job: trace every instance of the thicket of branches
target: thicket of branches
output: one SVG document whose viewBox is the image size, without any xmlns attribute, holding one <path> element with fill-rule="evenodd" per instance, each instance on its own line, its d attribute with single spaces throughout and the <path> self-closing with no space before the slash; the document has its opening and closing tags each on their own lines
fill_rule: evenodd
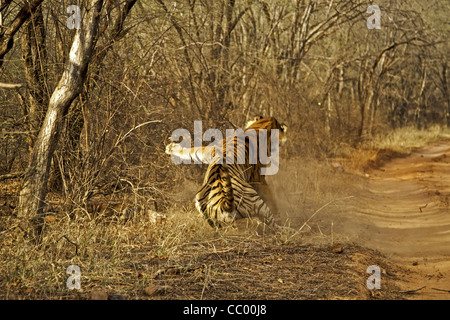
<svg viewBox="0 0 450 320">
<path fill-rule="evenodd" d="M 272 115 L 289 125 L 288 156 L 320 156 L 337 154 L 342 143 L 356 145 L 369 139 L 375 133 L 410 124 L 422 129 L 435 123 L 450 127 L 449 45 L 450 27 L 447 14 L 450 8 L 447 0 L 421 1 L 379 0 L 376 4 L 381 8 L 381 29 L 368 30 L 365 22 L 372 14 L 365 12 L 372 1 L 342 0 L 224 0 L 210 1 L 196 0 L 174 1 L 161 0 L 113 1 L 102 2 L 98 36 L 84 84 L 65 115 L 61 136 L 53 154 L 49 188 L 81 205 L 96 194 L 132 190 L 146 202 L 163 198 L 163 188 L 172 186 L 179 173 L 163 153 L 172 131 L 178 128 L 193 129 L 193 120 L 203 120 L 203 129 L 239 127 L 255 115 Z M 67 7 L 77 3 L 82 8 L 86 1 L 48 0 L 21 1 L 1 0 L 0 5 L 0 124 L 0 175 L 25 172 L 52 95 L 65 68 L 75 32 L 67 27 Z"/>
</svg>

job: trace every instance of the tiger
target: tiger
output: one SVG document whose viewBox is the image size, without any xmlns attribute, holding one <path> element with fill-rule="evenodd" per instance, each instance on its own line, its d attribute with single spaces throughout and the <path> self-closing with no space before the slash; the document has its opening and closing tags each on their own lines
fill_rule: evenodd
<svg viewBox="0 0 450 320">
<path fill-rule="evenodd" d="M 267 133 L 266 141 L 268 151 L 271 147 L 272 130 L 277 128 L 279 137 L 279 144 L 284 145 L 287 140 L 287 126 L 278 122 L 274 117 L 257 117 L 246 124 L 244 131 L 234 136 L 232 140 L 224 138 L 218 145 L 220 152 L 213 146 L 187 148 L 183 148 L 178 144 L 172 142 L 166 146 L 166 153 L 180 158 L 197 161 L 208 165 L 202 185 L 198 190 L 195 197 L 195 207 L 211 226 L 217 228 L 232 224 L 236 220 L 246 218 L 256 218 L 271 228 L 278 231 L 292 231 L 291 228 L 278 225 L 275 220 L 271 210 L 266 202 L 270 202 L 272 209 L 276 207 L 275 202 L 265 179 L 265 175 L 261 175 L 262 169 L 267 165 L 263 165 L 259 159 L 254 163 L 248 158 L 252 150 L 260 150 L 260 130 L 265 129 Z M 227 156 L 227 162 L 223 161 L 222 156 L 227 154 L 227 150 L 232 150 L 232 161 Z M 240 143 L 245 142 L 244 148 L 238 147 Z M 263 199 L 259 193 L 264 194 L 267 198 Z M 273 152 L 278 150 L 270 150 Z"/>
</svg>

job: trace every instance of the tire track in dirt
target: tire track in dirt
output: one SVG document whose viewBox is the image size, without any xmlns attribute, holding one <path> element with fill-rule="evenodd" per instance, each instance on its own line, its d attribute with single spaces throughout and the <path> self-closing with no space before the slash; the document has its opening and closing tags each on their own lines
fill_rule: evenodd
<svg viewBox="0 0 450 320">
<path fill-rule="evenodd" d="M 406 296 L 415 299 L 450 299 L 450 141 L 441 141 L 415 151 L 408 156 L 394 159 L 378 169 L 372 169 L 351 204 L 352 225 L 345 228 L 345 232 L 358 243 L 370 248 L 377 249 L 402 267 L 403 273 L 398 275 L 398 286 L 406 291 L 412 290 L 411 294 Z"/>
</svg>

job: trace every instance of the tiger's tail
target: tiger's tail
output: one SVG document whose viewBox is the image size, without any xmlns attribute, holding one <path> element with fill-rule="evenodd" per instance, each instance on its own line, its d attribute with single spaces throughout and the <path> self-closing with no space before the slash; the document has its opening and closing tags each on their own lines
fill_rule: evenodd
<svg viewBox="0 0 450 320">
<path fill-rule="evenodd" d="M 236 212 L 233 190 L 229 173 L 225 164 L 214 164 L 210 165 L 206 173 L 203 185 L 197 193 L 196 196 L 196 206 L 198 211 L 204 215 L 210 225 L 216 227 L 220 227 L 225 224 L 230 224 L 235 220 Z"/>
</svg>

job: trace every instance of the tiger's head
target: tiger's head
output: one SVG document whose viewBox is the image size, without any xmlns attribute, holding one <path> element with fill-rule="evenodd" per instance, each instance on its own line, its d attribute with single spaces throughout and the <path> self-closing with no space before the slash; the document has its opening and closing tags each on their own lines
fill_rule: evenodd
<svg viewBox="0 0 450 320">
<path fill-rule="evenodd" d="M 271 129 L 278 129 L 279 131 L 279 142 L 281 146 L 284 145 L 287 140 L 287 125 L 283 123 L 279 123 L 274 117 L 268 117 L 264 118 L 261 116 L 257 116 L 252 120 L 248 121 L 246 125 L 245 130 L 249 129 L 253 129 L 257 130 L 262 129 L 266 129 L 270 135 L 270 133 Z"/>
</svg>

